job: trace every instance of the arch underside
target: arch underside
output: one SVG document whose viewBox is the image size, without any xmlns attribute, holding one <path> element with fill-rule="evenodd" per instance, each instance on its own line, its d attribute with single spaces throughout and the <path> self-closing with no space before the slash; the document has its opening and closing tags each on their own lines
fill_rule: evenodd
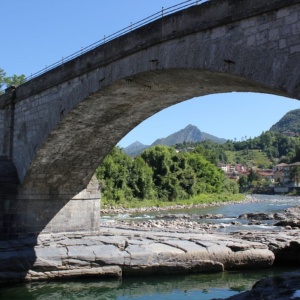
<svg viewBox="0 0 300 300">
<path fill-rule="evenodd" d="M 71 191 L 75 193 L 84 189 L 98 166 L 111 149 L 131 130 L 144 120 L 163 109 L 191 98 L 210 94 L 232 92 L 257 92 L 283 95 L 283 93 L 245 79 L 227 74 L 194 69 L 170 69 L 145 72 L 115 82 L 109 86 L 95 93 L 80 103 L 69 113 L 62 120 L 58 126 L 51 132 L 46 141 L 39 150 L 31 165 L 24 182 L 25 186 L 33 188 L 45 187 L 45 185 L 60 192 Z M 198 112 L 200 117 L 202 112 Z"/>
</svg>

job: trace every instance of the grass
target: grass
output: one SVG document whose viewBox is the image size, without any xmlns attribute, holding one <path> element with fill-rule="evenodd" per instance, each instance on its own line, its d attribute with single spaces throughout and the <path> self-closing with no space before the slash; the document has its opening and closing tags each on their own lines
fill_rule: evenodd
<svg viewBox="0 0 300 300">
<path fill-rule="evenodd" d="M 201 204 L 222 203 L 232 201 L 241 201 L 245 199 L 245 195 L 241 194 L 226 194 L 201 194 L 192 198 L 183 200 L 165 201 L 157 200 L 159 199 L 153 200 L 142 200 L 134 199 L 126 201 L 118 202 L 111 200 L 107 201 L 106 199 L 102 199 L 103 208 L 117 207 L 121 208 L 130 208 L 153 207 L 162 207 L 180 205 L 196 205 Z"/>
<path fill-rule="evenodd" d="M 263 151 L 259 150 L 252 150 L 244 151 L 246 150 L 242 150 L 240 151 L 226 151 L 226 154 L 230 163 L 241 163 L 246 165 L 249 167 L 253 166 L 252 165 L 261 167 L 262 168 L 269 168 L 273 164 L 272 162 Z"/>
</svg>

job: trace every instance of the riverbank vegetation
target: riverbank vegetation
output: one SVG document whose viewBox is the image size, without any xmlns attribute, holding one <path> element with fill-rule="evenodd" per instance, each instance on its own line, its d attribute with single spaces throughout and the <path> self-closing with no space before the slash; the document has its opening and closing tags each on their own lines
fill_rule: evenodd
<svg viewBox="0 0 300 300">
<path fill-rule="evenodd" d="M 111 199 L 103 198 L 101 204 L 102 209 L 112 209 L 110 208 L 116 209 L 120 208 L 124 209 L 139 208 L 163 208 L 167 207 L 172 208 L 176 208 L 184 206 L 194 206 L 211 204 L 226 203 L 239 202 L 245 200 L 245 194 L 219 193 L 221 194 L 201 194 L 197 196 L 186 199 L 179 199 L 172 201 L 165 201 L 157 199 L 149 200 L 146 199 L 142 201 L 138 199 L 134 198 L 127 200 L 115 201 Z"/>
<path fill-rule="evenodd" d="M 119 148 L 115 147 L 96 170 L 96 175 L 100 183 L 102 190 L 103 203 L 127 207 L 157 206 L 181 204 L 188 204 L 207 203 L 216 201 L 237 200 L 241 200 L 242 196 L 238 195 L 239 191 L 238 184 L 231 180 L 226 178 L 224 172 L 203 155 L 197 151 L 189 152 L 177 152 L 174 147 L 160 146 L 155 146 L 142 152 L 141 154 L 134 158 L 127 155 Z"/>
</svg>

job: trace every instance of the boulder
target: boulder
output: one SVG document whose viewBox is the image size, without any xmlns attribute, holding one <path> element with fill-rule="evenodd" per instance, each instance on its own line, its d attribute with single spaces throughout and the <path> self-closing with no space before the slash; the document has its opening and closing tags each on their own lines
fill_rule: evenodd
<svg viewBox="0 0 300 300">
<path fill-rule="evenodd" d="M 244 240 L 261 243 L 268 247 L 268 249 L 274 253 L 275 257 L 274 265 L 285 265 L 300 266 L 300 237 L 299 230 L 288 229 L 284 231 L 278 232 L 280 231 L 251 231 L 253 232 L 245 231 L 241 231 L 230 234 L 235 237 L 238 237 Z"/>
<path fill-rule="evenodd" d="M 247 219 L 264 220 L 273 220 L 274 218 L 273 214 L 269 214 L 256 212 L 257 213 L 249 213 L 243 214 L 238 217 L 240 219 Z"/>
<path fill-rule="evenodd" d="M 287 226 L 300 228 L 300 220 L 298 219 L 286 219 L 275 223 L 274 226 L 280 226 L 285 227 Z"/>
<path fill-rule="evenodd" d="M 300 272 L 295 272 L 293 273 L 285 273 L 279 276 L 274 277 L 270 278 L 265 278 L 260 280 L 254 284 L 253 288 L 249 291 L 243 292 L 243 293 L 226 298 L 228 300 L 253 300 L 264 299 L 281 300 L 300 299 Z"/>
</svg>

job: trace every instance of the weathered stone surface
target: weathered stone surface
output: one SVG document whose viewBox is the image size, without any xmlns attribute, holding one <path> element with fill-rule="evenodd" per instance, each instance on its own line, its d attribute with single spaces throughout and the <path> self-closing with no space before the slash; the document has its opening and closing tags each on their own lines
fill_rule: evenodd
<svg viewBox="0 0 300 300">
<path fill-rule="evenodd" d="M 26 274 L 25 281 L 41 280 L 65 278 L 80 277 L 86 277 L 90 276 L 97 277 L 121 277 L 122 275 L 122 270 L 119 266 L 115 266 L 111 265 L 113 266 L 108 266 L 89 268 L 82 268 L 67 270 L 61 270 L 49 272 L 36 272 L 31 270 Z M 0 281 L 1 279 L 1 272 L 0 274 Z"/>
<path fill-rule="evenodd" d="M 110 274 L 108 267 L 113 266 L 117 267 L 121 270 L 123 275 L 165 273 L 163 274 L 203 272 L 220 272 L 228 270 L 270 267 L 274 259 L 274 255 L 265 245 L 255 242 L 245 241 L 227 236 L 195 233 L 187 231 L 183 233 L 152 231 L 128 230 L 104 227 L 97 237 L 94 233 L 90 235 L 74 234 L 63 234 L 39 236 L 37 245 L 28 253 L 21 240 L 17 243 L 9 242 L 0 252 L 0 281 L 19 281 L 42 280 L 54 278 L 91 275 L 101 275 Z M 113 236 L 111 245 L 109 243 L 109 236 Z M 120 271 L 113 271 L 114 276 Z"/>
<path fill-rule="evenodd" d="M 110 264 L 114 265 L 118 265 L 122 266 L 124 263 L 125 258 L 127 255 L 123 248 L 119 248 L 114 245 L 97 245 L 89 247 L 89 250 L 93 252 L 95 256 L 95 262 L 100 265 L 106 265 L 106 264 L 110 265 Z"/>
<path fill-rule="evenodd" d="M 232 233 L 232 236 L 243 239 L 249 241 L 254 241 L 267 246 L 269 250 L 273 252 L 275 256 L 274 264 L 283 265 L 291 265 L 295 266 L 300 264 L 300 234 L 299 230 L 284 230 L 280 232 L 269 231 L 265 232 L 254 231 L 252 232 L 247 231 L 243 231 Z"/>
</svg>

